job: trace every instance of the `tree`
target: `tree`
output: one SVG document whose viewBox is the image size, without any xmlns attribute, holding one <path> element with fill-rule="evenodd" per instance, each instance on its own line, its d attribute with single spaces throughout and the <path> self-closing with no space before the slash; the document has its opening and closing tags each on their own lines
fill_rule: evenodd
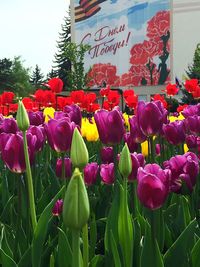
<svg viewBox="0 0 200 267">
<path fill-rule="evenodd" d="M 74 43 L 67 42 L 65 45 L 65 54 L 66 58 L 70 61 L 72 66 L 71 70 L 67 70 L 67 78 L 69 86 L 69 90 L 76 90 L 85 89 L 85 88 L 88 83 L 88 75 L 89 74 L 85 73 L 84 66 L 84 57 L 86 52 L 90 49 L 90 45 L 84 45 L 82 44 L 78 45 Z"/>
<path fill-rule="evenodd" d="M 40 85 L 44 82 L 44 76 L 41 72 L 41 70 L 37 64 L 36 65 L 35 70 L 33 71 L 30 79 L 30 83 L 35 87 L 39 86 Z"/>
<path fill-rule="evenodd" d="M 197 44 L 193 58 L 193 62 L 192 64 L 188 66 L 188 70 L 186 72 L 187 76 L 191 79 L 196 79 L 200 80 L 200 43 L 198 44 Z"/>
<path fill-rule="evenodd" d="M 57 77 L 57 73 L 54 69 L 50 69 L 52 70 L 47 74 L 47 80 L 51 79 L 52 78 Z"/>
<path fill-rule="evenodd" d="M 69 59 L 66 55 L 66 44 L 71 42 L 71 28 L 70 13 L 69 11 L 66 17 L 64 17 L 64 24 L 61 25 L 61 33 L 59 33 L 59 41 L 57 41 L 57 45 L 58 51 L 55 55 L 55 61 L 54 59 L 55 66 L 53 67 L 56 73 L 56 76 L 60 78 L 63 82 L 64 83 L 64 87 L 67 88 L 69 85 L 67 78 L 67 74 L 71 69 L 71 63 Z"/>
<path fill-rule="evenodd" d="M 196 47 L 193 58 L 193 62 L 192 64 L 188 66 L 188 70 L 186 71 L 187 77 L 187 79 L 198 79 L 200 82 L 200 42 Z M 181 90 L 182 92 L 182 96 L 181 100 L 183 103 L 190 104 L 195 104 L 196 102 L 191 93 L 190 93 L 182 86 Z"/>
<path fill-rule="evenodd" d="M 13 91 L 16 95 L 21 96 L 25 96 L 31 92 L 33 91 L 33 87 L 31 85 L 29 81 L 30 77 L 29 74 L 29 70 L 24 67 L 20 57 L 15 57 L 13 60 L 6 58 L 0 60 L 0 94 L 4 91 Z"/>
</svg>

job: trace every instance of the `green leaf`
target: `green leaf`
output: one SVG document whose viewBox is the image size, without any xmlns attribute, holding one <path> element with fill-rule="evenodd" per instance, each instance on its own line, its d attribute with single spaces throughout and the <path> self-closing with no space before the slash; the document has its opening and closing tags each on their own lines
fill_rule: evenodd
<svg viewBox="0 0 200 267">
<path fill-rule="evenodd" d="M 100 267 L 105 266 L 101 264 L 103 264 L 103 261 L 104 259 L 102 255 L 96 255 L 96 257 L 95 255 L 91 261 L 89 266 L 92 267 Z"/>
<path fill-rule="evenodd" d="M 191 247 L 192 247 L 194 242 L 195 228 L 197 227 L 197 223 L 196 220 L 193 220 L 187 227 L 172 245 L 165 254 L 164 257 L 164 259 L 165 267 L 171 267 L 184 266 L 188 261 L 188 253 L 190 253 Z"/>
<path fill-rule="evenodd" d="M 0 248 L 0 263 L 1 263 L 3 267 L 17 267 L 17 265 L 15 261 L 9 256 L 8 256 L 2 248 Z"/>
<path fill-rule="evenodd" d="M 43 244 L 45 240 L 48 226 L 48 223 L 52 216 L 52 209 L 55 203 L 58 198 L 63 192 L 65 190 L 65 186 L 64 185 L 61 189 L 52 200 L 48 205 L 43 212 L 40 217 L 34 233 L 34 236 L 32 244 L 32 263 L 33 267 L 40 267 L 42 252 Z"/>
<path fill-rule="evenodd" d="M 31 247 L 29 247 L 20 260 L 18 264 L 18 267 L 31 267 Z"/>
<path fill-rule="evenodd" d="M 118 228 L 119 244 L 120 244 L 123 255 L 124 262 L 126 267 L 132 266 L 133 250 L 133 228 L 132 219 L 129 211 L 127 197 L 127 182 L 128 181 L 124 180 L 124 189 L 120 184 L 120 204 L 118 220 Z"/>
<path fill-rule="evenodd" d="M 199 239 L 194 246 L 191 253 L 192 259 L 192 267 L 199 267 L 200 265 L 200 239 Z"/>
<path fill-rule="evenodd" d="M 93 214 L 92 217 L 90 225 L 90 247 L 89 249 L 90 259 L 94 257 L 95 255 L 95 251 L 97 239 L 97 228 L 96 223 L 95 214 Z"/>
<path fill-rule="evenodd" d="M 160 252 L 159 247 L 157 241 L 152 239 L 151 230 L 150 226 L 147 222 L 146 227 L 146 231 L 144 239 L 144 243 L 141 254 L 140 267 L 164 267 L 162 256 Z"/>
<path fill-rule="evenodd" d="M 110 230 L 110 236 L 111 240 L 110 238 L 111 244 L 111 249 L 113 256 L 114 262 L 114 266 L 117 267 L 121 267 L 120 257 L 118 251 L 117 246 L 115 241 L 114 236 L 112 232 L 112 230 Z"/>
<path fill-rule="evenodd" d="M 111 229 L 116 243 L 118 244 L 118 226 L 116 222 L 116 218 L 118 218 L 119 210 L 119 192 L 117 184 L 116 185 L 116 186 L 114 198 L 113 202 L 108 215 L 107 220 L 105 234 L 104 243 L 105 249 L 108 253 L 111 251 L 110 236 L 110 231 Z"/>
<path fill-rule="evenodd" d="M 59 232 L 58 243 L 58 266 L 61 267 L 69 267 L 71 266 L 72 256 L 73 258 L 72 252 L 67 236 L 64 231 L 60 228 L 58 228 Z"/>
</svg>

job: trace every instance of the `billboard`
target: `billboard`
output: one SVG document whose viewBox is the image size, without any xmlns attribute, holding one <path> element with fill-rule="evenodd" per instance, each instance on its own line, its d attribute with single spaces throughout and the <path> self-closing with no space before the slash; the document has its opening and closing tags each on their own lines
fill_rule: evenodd
<svg viewBox="0 0 200 267">
<path fill-rule="evenodd" d="M 90 48 L 88 52 L 85 56 L 85 70 L 89 72 L 90 81 L 89 86 L 98 86 L 104 83 L 114 86 L 130 86 L 153 85 L 164 84 L 169 79 L 170 69 L 170 0 L 151 0 L 147 1 L 141 0 L 75 0 L 74 5 L 74 9 L 75 23 L 74 27 L 75 31 L 75 43 L 89 44 Z"/>
</svg>

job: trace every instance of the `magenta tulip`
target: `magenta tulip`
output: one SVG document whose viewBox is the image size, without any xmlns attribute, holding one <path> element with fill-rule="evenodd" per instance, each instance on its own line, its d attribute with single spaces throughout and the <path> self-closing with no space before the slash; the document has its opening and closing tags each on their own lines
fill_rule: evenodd
<svg viewBox="0 0 200 267">
<path fill-rule="evenodd" d="M 169 193 L 170 171 L 168 170 L 163 170 L 159 165 L 155 164 L 149 164 L 144 167 L 145 168 L 139 167 L 137 176 L 138 184 L 137 191 L 138 197 L 142 204 L 146 207 L 153 210 L 160 208 L 164 203 Z"/>
<path fill-rule="evenodd" d="M 73 104 L 65 106 L 63 111 L 69 116 L 70 120 L 74 122 L 75 124 L 80 126 L 81 127 L 82 116 L 80 107 L 79 106 L 75 104 Z"/>
<path fill-rule="evenodd" d="M 96 181 L 99 167 L 97 163 L 95 162 L 91 162 L 93 163 L 89 163 L 85 166 L 84 171 L 84 178 L 85 184 L 89 186 L 94 184 Z"/>
<path fill-rule="evenodd" d="M 0 133 L 12 133 L 14 134 L 18 132 L 19 130 L 15 119 L 13 118 L 5 118 L 7 119 L 3 119 L 1 122 L 0 129 Z"/>
<path fill-rule="evenodd" d="M 109 163 L 111 164 L 101 164 L 100 167 L 100 175 L 103 183 L 108 184 L 108 185 L 113 184 L 115 179 L 114 170 L 114 163 Z"/>
<path fill-rule="evenodd" d="M 198 173 L 199 173 L 199 162 L 197 156 L 192 152 L 188 152 L 183 155 L 178 155 L 171 158 L 167 161 L 164 162 L 163 165 L 165 168 L 170 170 L 172 174 L 171 179 L 170 186 L 170 190 L 176 193 L 182 193 L 185 189 L 184 187 L 182 191 L 182 185 L 184 181 L 188 189 L 191 193 L 192 191 L 194 186 L 195 186 Z"/>
<path fill-rule="evenodd" d="M 137 151 L 138 147 L 138 145 L 135 141 L 134 143 L 134 140 L 130 134 L 130 132 L 128 132 L 124 134 L 124 142 L 127 143 L 130 153 L 132 153 L 136 151 Z"/>
<path fill-rule="evenodd" d="M 46 133 L 48 142 L 52 149 L 58 152 L 68 152 L 71 146 L 73 132 L 76 126 L 74 122 L 71 122 L 69 118 L 63 118 L 59 120 L 51 119 L 50 119 L 48 123 L 44 125 L 44 126 Z"/>
<path fill-rule="evenodd" d="M 185 140 L 186 135 L 185 134 L 185 126 L 183 121 L 176 121 L 171 123 L 163 125 L 163 132 L 165 137 L 168 142 L 174 145 L 178 145 L 184 142 Z"/>
<path fill-rule="evenodd" d="M 38 126 L 43 124 L 44 122 L 44 117 L 43 112 L 39 111 L 36 112 L 30 111 L 29 110 L 28 114 L 30 125 Z"/>
<path fill-rule="evenodd" d="M 138 120 L 137 116 L 133 116 L 133 117 L 129 119 L 130 127 L 130 134 L 133 141 L 133 142 L 137 143 L 141 143 L 145 141 L 147 138 L 147 136 L 142 132 L 138 122 Z"/>
<path fill-rule="evenodd" d="M 65 174 L 65 178 L 70 178 L 72 175 L 72 163 L 70 158 L 64 158 Z M 56 167 L 56 176 L 60 178 L 62 178 L 62 160 L 60 157 L 58 160 L 57 158 Z"/>
<path fill-rule="evenodd" d="M 61 199 L 57 200 L 52 210 L 53 217 L 54 216 L 58 216 L 62 214 L 63 206 L 63 201 L 64 200 Z"/>
<path fill-rule="evenodd" d="M 96 123 L 100 139 L 103 144 L 116 144 L 120 143 L 122 139 L 125 132 L 124 123 L 121 113 L 116 109 L 114 109 L 111 111 L 103 110 L 103 109 L 98 111 L 94 114 L 94 118 Z"/>
<path fill-rule="evenodd" d="M 197 149 L 198 143 L 200 139 L 200 138 L 194 135 L 190 135 L 186 136 L 186 137 L 185 141 L 189 149 Z"/>
<path fill-rule="evenodd" d="M 200 104 L 196 104 L 198 105 L 191 105 L 186 107 L 182 112 L 183 116 L 186 118 L 191 117 L 189 116 L 193 116 L 195 115 L 200 116 Z"/>
<path fill-rule="evenodd" d="M 141 154 L 139 153 L 138 155 L 135 151 L 134 153 L 129 154 L 131 155 L 132 165 L 132 169 L 131 173 L 128 178 L 129 181 L 133 181 L 133 180 L 137 179 L 137 174 L 139 167 L 144 167 L 145 161 L 144 156 Z"/>
<path fill-rule="evenodd" d="M 186 119 L 185 120 L 184 122 L 187 128 L 192 134 L 196 134 L 199 135 L 200 133 L 200 116 L 194 115 L 195 116 L 190 116 Z"/>
<path fill-rule="evenodd" d="M 4 133 L 0 134 L 0 150 L 2 159 L 6 165 L 12 172 L 21 173 L 25 171 L 26 169 L 24 153 L 23 142 L 23 138 L 21 134 L 20 133 L 14 134 L 9 134 Z M 30 161 L 31 165 L 32 164 L 34 160 L 35 151 L 34 148 L 34 143 L 33 139 L 35 139 L 31 134 L 27 134 L 27 140 L 29 139 L 28 143 L 32 145 L 28 145 L 28 149 Z M 30 141 L 32 140 L 33 142 Z"/>
<path fill-rule="evenodd" d="M 161 132 L 163 123 L 167 123 L 167 110 L 165 109 L 160 101 L 156 101 L 145 103 L 144 101 L 140 101 L 138 104 L 136 113 L 137 115 L 139 125 L 144 135 L 148 136 L 152 136 L 160 133 Z"/>
<path fill-rule="evenodd" d="M 37 151 L 41 151 L 44 145 L 45 141 L 45 132 L 43 127 L 41 126 L 30 126 L 28 130 L 27 129 L 27 134 L 31 133 L 32 136 L 35 136 L 36 140 L 35 138 L 35 150 Z"/>
<path fill-rule="evenodd" d="M 114 161 L 114 154 L 113 147 L 104 147 L 102 148 L 101 149 L 100 154 L 102 162 L 103 163 L 110 163 Z"/>
</svg>

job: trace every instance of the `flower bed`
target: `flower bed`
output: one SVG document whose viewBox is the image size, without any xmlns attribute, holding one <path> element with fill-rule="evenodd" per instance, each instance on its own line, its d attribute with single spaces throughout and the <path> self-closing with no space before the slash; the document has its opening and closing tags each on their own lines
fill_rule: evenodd
<svg viewBox="0 0 200 267">
<path fill-rule="evenodd" d="M 0 117 L 1 186 L 0 203 L 1 240 L 0 261 L 2 266 L 36 266 L 74 266 L 126 266 L 147 267 L 200 266 L 199 259 L 200 248 L 199 209 L 200 200 L 199 163 L 200 104 L 179 107 L 179 111 L 173 116 L 168 112 L 166 100 L 161 96 L 155 96 L 152 102 L 138 102 L 133 90 L 124 90 L 124 98 L 129 114 L 122 114 L 119 108 L 119 95 L 107 88 L 101 90 L 101 102 L 95 94 L 82 91 L 72 92 L 69 97 L 59 101 L 59 111 L 55 109 L 55 93 L 60 91 L 60 81 L 54 80 L 54 90 L 37 91 L 32 98 L 25 98 L 18 105 L 13 103 L 14 95 L 4 93 L 1 98 L 2 112 L 6 115 L 17 112 L 17 117 Z M 192 94 L 199 95 L 193 81 L 185 85 Z M 175 95 L 178 90 L 171 84 L 166 89 L 169 96 Z"/>
</svg>

